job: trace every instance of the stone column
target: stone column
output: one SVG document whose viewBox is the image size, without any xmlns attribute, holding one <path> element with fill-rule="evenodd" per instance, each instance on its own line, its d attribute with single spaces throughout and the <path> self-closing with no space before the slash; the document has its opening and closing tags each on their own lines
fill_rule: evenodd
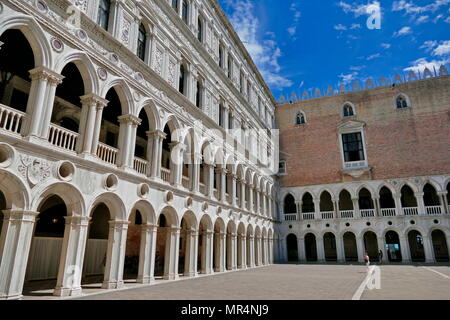
<svg viewBox="0 0 450 320">
<path fill-rule="evenodd" d="M 247 186 L 249 193 L 249 198 L 247 202 L 248 203 L 247 207 L 249 212 L 254 213 L 253 202 L 253 186 L 252 184 L 248 184 Z"/>
<path fill-rule="evenodd" d="M 198 233 L 194 230 L 188 230 L 186 234 L 186 244 L 185 257 L 184 276 L 190 277 L 194 277 L 198 275 L 197 271 L 198 239 Z"/>
<path fill-rule="evenodd" d="M 377 217 L 382 216 L 381 211 L 380 202 L 380 198 L 378 197 L 374 197 L 376 198 L 373 198 L 374 203 L 375 215 Z"/>
<path fill-rule="evenodd" d="M 155 257 L 156 247 L 157 225 L 142 225 L 141 230 L 140 257 L 139 255 L 139 268 L 137 281 L 138 283 L 147 284 L 153 283 L 155 279 L 154 278 Z"/>
<path fill-rule="evenodd" d="M 408 238 L 402 235 L 399 235 L 400 246 L 402 258 L 402 262 L 405 263 L 409 263 L 411 262 L 411 258 Z M 388 254 L 384 255 L 387 256 L 387 255 Z"/>
<path fill-rule="evenodd" d="M 358 257 L 359 262 L 364 262 L 364 257 L 365 249 L 363 237 L 356 237 L 356 243 L 357 247 Z"/>
<path fill-rule="evenodd" d="M 94 129 L 92 139 L 90 154 L 97 155 L 97 150 L 100 137 L 101 126 L 102 120 L 102 116 L 104 108 L 107 106 L 107 102 L 108 101 L 104 100 L 104 103 L 98 103 L 96 109 L 95 119 L 94 124 Z"/>
<path fill-rule="evenodd" d="M 193 158 L 194 156 L 194 163 L 192 166 L 192 180 L 191 182 L 192 190 L 194 193 L 198 193 L 199 191 L 200 171 L 200 164 L 202 160 L 202 155 L 199 153 L 194 153 Z"/>
<path fill-rule="evenodd" d="M 425 215 L 426 213 L 426 211 L 423 196 L 424 198 L 424 193 L 418 192 L 420 193 L 415 193 L 415 196 L 417 200 L 419 215 Z"/>
<path fill-rule="evenodd" d="M 205 181 L 207 192 L 206 196 L 210 198 L 212 198 L 214 194 L 214 166 L 211 164 L 204 163 L 204 166 L 207 178 Z"/>
<path fill-rule="evenodd" d="M 434 251 L 432 243 L 432 239 L 427 235 L 422 235 L 423 241 L 424 250 L 426 263 L 435 263 Z"/>
<path fill-rule="evenodd" d="M 206 239 L 205 246 L 205 256 L 204 254 L 205 260 L 205 269 L 202 268 L 202 272 L 206 274 L 212 274 L 214 273 L 213 262 L 214 257 L 213 252 L 214 248 L 213 247 L 213 240 L 214 232 L 210 231 L 209 231 L 205 233 L 204 239 Z"/>
<path fill-rule="evenodd" d="M 315 218 L 316 220 L 320 220 L 322 219 L 320 209 L 320 199 L 318 198 L 314 198 L 313 200 L 315 212 Z"/>
<path fill-rule="evenodd" d="M 302 201 L 296 201 L 295 204 L 296 202 L 297 214 L 297 219 L 300 220 L 298 221 L 303 220 L 302 209 Z"/>
<path fill-rule="evenodd" d="M 298 245 L 297 244 L 298 252 L 298 258 L 301 263 L 307 262 L 306 252 L 306 248 L 305 239 L 300 237 L 299 237 L 297 241 Z"/>
<path fill-rule="evenodd" d="M 261 198 L 260 189 L 256 187 L 255 188 L 255 195 L 256 193 L 255 205 L 254 212 L 257 214 L 261 214 L 260 200 Z"/>
<path fill-rule="evenodd" d="M 440 197 L 440 201 L 442 209 L 442 213 L 445 214 L 449 214 L 450 212 L 448 210 L 447 196 L 448 192 L 446 191 L 442 192 L 439 192 L 438 195 Z"/>
<path fill-rule="evenodd" d="M 128 115 L 123 115 L 117 118 L 120 124 L 119 138 L 118 143 L 119 149 L 117 157 L 117 166 L 124 168 L 133 168 L 134 153 L 134 149 L 136 142 L 136 136 L 135 134 L 137 126 L 141 123 L 140 119 L 130 114 L 126 114 Z"/>
<path fill-rule="evenodd" d="M 73 216 L 65 217 L 66 222 L 65 227 L 64 236 L 61 253 L 56 287 L 53 294 L 55 296 L 76 296 L 81 294 L 81 277 L 87 238 L 88 223 L 90 219 L 89 217 Z"/>
<path fill-rule="evenodd" d="M 353 207 L 354 213 L 354 217 L 357 218 L 361 218 L 361 213 L 359 207 L 359 203 L 358 198 L 352 198 Z"/>
<path fill-rule="evenodd" d="M 260 254 L 260 238 L 259 236 L 255 236 L 254 239 L 254 246 L 253 244 L 254 250 L 253 254 L 254 264 L 255 266 L 259 266 L 260 264 L 259 258 Z"/>
<path fill-rule="evenodd" d="M 346 261 L 345 256 L 345 252 L 344 247 L 343 238 L 338 235 L 335 240 L 336 240 L 336 246 L 337 258 L 337 262 L 342 263 L 343 263 Z"/>
<path fill-rule="evenodd" d="M 317 244 L 317 252 L 318 262 L 324 262 L 326 261 L 325 256 L 325 251 L 324 246 L 323 237 L 318 237 L 316 238 Z"/>
<path fill-rule="evenodd" d="M 148 142 L 147 159 L 151 159 L 150 164 L 150 172 L 149 177 L 156 179 L 161 179 L 161 166 L 162 148 L 162 144 L 167 135 L 163 131 L 157 130 L 151 132 L 147 132 Z"/>
<path fill-rule="evenodd" d="M 81 97 L 82 109 L 80 123 L 79 133 L 79 137 L 77 143 L 76 149 L 78 153 L 87 154 L 91 154 L 94 137 L 94 129 L 95 131 L 97 109 L 99 105 L 102 107 L 107 105 L 108 101 L 92 93 Z"/>
<path fill-rule="evenodd" d="M 163 280 L 176 280 L 179 278 L 178 271 L 179 241 L 180 237 L 180 227 L 168 227 L 166 236 L 165 257 L 164 273 Z"/>
<path fill-rule="evenodd" d="M 233 233 L 232 235 L 231 233 L 231 268 L 232 270 L 236 270 L 237 268 L 237 235 Z"/>
<path fill-rule="evenodd" d="M 249 264 L 250 264 L 250 268 L 254 268 L 256 266 L 255 263 L 255 238 L 252 234 L 252 236 L 250 236 L 249 250 L 248 255 L 250 259 Z"/>
<path fill-rule="evenodd" d="M 186 147 L 184 144 L 177 142 L 173 142 L 169 144 L 171 157 L 170 162 L 170 167 L 171 173 L 170 180 L 172 185 L 178 188 L 182 185 L 182 175 L 183 157 L 183 153 Z"/>
<path fill-rule="evenodd" d="M 339 201 L 337 200 L 332 200 L 333 204 L 334 217 L 335 219 L 339 219 L 339 204 L 338 206 Z"/>
<path fill-rule="evenodd" d="M 25 117 L 25 122 L 21 130 L 22 135 L 28 137 L 32 136 L 42 138 L 42 127 L 47 118 L 48 118 L 47 113 L 52 113 L 53 109 L 53 104 L 49 105 L 54 99 L 57 84 L 61 83 L 64 77 L 45 67 L 38 67 L 29 71 L 31 80 L 30 97 L 29 95 L 26 111 L 27 117 Z M 46 110 L 49 106 L 51 110 Z M 46 124 L 48 127 L 49 123 Z"/>
<path fill-rule="evenodd" d="M 388 257 L 386 249 L 385 240 L 385 238 L 377 236 L 378 249 L 381 250 L 382 250 L 383 254 L 382 262 L 385 263 L 389 262 L 388 261 Z"/>
<path fill-rule="evenodd" d="M 226 234 L 222 232 L 218 232 L 220 233 L 215 233 L 214 235 L 216 239 L 215 244 L 215 252 L 216 254 L 214 255 L 215 263 L 216 266 L 214 270 L 216 272 L 224 272 L 225 270 L 225 254 L 226 256 L 225 248 L 225 244 Z"/>
<path fill-rule="evenodd" d="M 242 235 L 241 242 L 241 259 L 242 259 L 240 268 L 243 269 L 247 269 L 247 237 L 244 235 Z"/>
<path fill-rule="evenodd" d="M 58 74 L 50 74 L 47 81 L 48 84 L 45 96 L 43 111 L 42 121 L 39 134 L 43 139 L 48 139 L 52 113 L 53 111 L 55 95 L 57 86 L 62 83 L 64 77 Z"/>
<path fill-rule="evenodd" d="M 107 254 L 105 273 L 102 288 L 107 289 L 120 289 L 123 285 L 123 279 L 124 263 L 126 244 L 128 224 L 128 221 L 117 221 L 113 220 L 109 222 L 109 232 Z"/>
<path fill-rule="evenodd" d="M 240 207 L 242 210 L 246 210 L 246 185 L 245 180 L 240 179 L 239 181 L 241 190 L 240 193 L 241 197 L 240 202 Z"/>
<path fill-rule="evenodd" d="M 219 200 L 224 203 L 227 201 L 226 196 L 226 187 L 227 179 L 226 179 L 228 171 L 224 168 L 219 168 L 219 185 L 218 183 L 219 189 Z"/>
<path fill-rule="evenodd" d="M 230 193 L 231 201 L 231 205 L 234 207 L 236 207 L 236 200 L 237 182 L 237 175 L 232 173 L 231 174 L 231 180 L 232 180 L 231 184 Z"/>
<path fill-rule="evenodd" d="M 402 205 L 401 202 L 401 196 L 399 195 L 393 195 L 396 207 L 396 214 L 397 216 L 402 215 L 403 215 Z"/>
<path fill-rule="evenodd" d="M 0 242 L 0 300 L 9 299 L 20 299 L 22 296 L 22 292 L 26 271 L 28 258 L 35 222 L 39 212 L 12 210 L 2 210 L 4 217 L 1 233 Z"/>
</svg>

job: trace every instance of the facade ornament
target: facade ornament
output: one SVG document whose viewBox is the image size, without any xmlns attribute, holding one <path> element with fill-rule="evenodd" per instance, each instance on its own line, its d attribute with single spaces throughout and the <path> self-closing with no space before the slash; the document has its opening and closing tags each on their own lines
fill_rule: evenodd
<svg viewBox="0 0 450 320">
<path fill-rule="evenodd" d="M 29 156 L 21 155 L 20 159 L 21 163 L 18 168 L 18 170 L 24 178 L 26 178 L 30 186 L 33 187 L 38 184 L 42 183 L 46 180 L 51 176 L 51 169 L 49 163 L 44 160 L 36 158 L 33 158 Z"/>
</svg>

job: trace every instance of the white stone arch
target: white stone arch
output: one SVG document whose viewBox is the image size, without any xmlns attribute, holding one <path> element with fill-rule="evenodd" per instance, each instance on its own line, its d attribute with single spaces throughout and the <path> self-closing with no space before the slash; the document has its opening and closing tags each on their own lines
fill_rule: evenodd
<svg viewBox="0 0 450 320">
<path fill-rule="evenodd" d="M 236 165 L 236 173 L 239 179 L 245 180 L 246 174 L 246 168 L 244 164 L 239 162 Z"/>
<path fill-rule="evenodd" d="M 447 239 L 448 238 L 450 237 L 450 229 L 444 226 L 440 225 L 435 225 L 437 226 L 432 226 L 429 230 L 428 234 L 427 235 L 431 241 L 432 239 L 432 233 L 437 230 L 443 232 Z M 447 243 L 447 246 L 450 246 L 450 243 Z"/>
<path fill-rule="evenodd" d="M 446 189 L 442 187 L 438 182 L 431 178 L 429 178 L 425 180 L 421 183 L 420 187 L 419 192 L 423 192 L 424 188 L 427 184 L 429 184 L 434 187 L 434 188 L 437 194 L 438 193 L 442 192 Z"/>
<path fill-rule="evenodd" d="M 128 84 L 125 80 L 121 78 L 116 77 L 104 84 L 100 92 L 101 92 L 100 96 L 105 99 L 109 90 L 115 89 L 120 101 L 121 107 L 121 114 L 124 115 L 130 114 L 134 115 L 138 118 L 138 114 L 136 115 L 134 111 L 135 107 L 133 106 L 135 105 L 130 86 Z M 107 112 L 106 108 L 104 112 Z"/>
<path fill-rule="evenodd" d="M 381 190 L 384 186 L 385 187 L 390 190 L 393 198 L 394 198 L 399 195 L 399 189 L 398 191 L 395 187 L 388 183 L 384 182 L 378 185 L 376 192 L 378 193 L 376 193 L 379 198 Z"/>
<path fill-rule="evenodd" d="M 96 196 L 89 207 L 89 215 L 91 218 L 93 214 L 98 205 L 103 204 L 108 208 L 111 220 L 126 221 L 128 220 L 128 216 L 126 207 L 124 203 L 120 197 L 116 194 L 111 192 L 105 192 Z"/>
<path fill-rule="evenodd" d="M 214 155 L 214 162 L 217 167 L 226 168 L 226 164 L 225 162 L 226 156 L 222 148 L 220 148 L 220 147 L 216 149 Z"/>
<path fill-rule="evenodd" d="M 377 194 L 374 192 L 373 188 L 369 185 L 365 183 L 358 186 L 355 191 L 355 196 L 359 198 L 359 193 L 360 193 L 362 189 L 364 189 L 368 190 L 371 196 L 372 200 L 375 198 L 376 198 Z"/>
<path fill-rule="evenodd" d="M 185 219 L 190 227 L 191 229 L 192 227 L 195 231 L 199 230 L 200 221 L 198 221 L 198 220 L 193 210 L 188 209 L 190 210 L 185 210 L 180 219 L 179 218 L 179 223 L 180 223 L 179 227 L 181 227 L 182 220 Z"/>
<path fill-rule="evenodd" d="M 406 186 L 410 187 L 413 192 L 416 193 L 421 192 L 417 185 L 414 184 L 409 181 L 402 181 L 404 182 L 400 183 L 398 189 L 400 197 L 401 195 L 401 190 L 402 190 L 404 186 Z"/>
<path fill-rule="evenodd" d="M 444 180 L 443 185 L 443 190 L 446 191 L 448 186 L 450 183 L 450 177 L 448 177 Z"/>
<path fill-rule="evenodd" d="M 357 197 L 354 192 L 354 189 L 347 186 L 340 188 L 337 193 L 337 198 L 335 199 L 339 201 L 341 193 L 344 191 L 346 191 L 350 194 L 351 198 L 352 199 L 353 199 Z"/>
<path fill-rule="evenodd" d="M 373 232 L 377 237 L 377 238 L 381 235 L 374 229 L 376 228 L 370 227 L 366 227 L 360 231 L 359 234 L 356 234 L 357 237 L 363 239 L 363 238 L 365 234 L 365 233 L 369 232 Z"/>
<path fill-rule="evenodd" d="M 0 169 L 0 190 L 3 194 L 6 202 L 6 209 L 15 210 L 28 210 L 30 205 L 30 198 L 31 200 L 30 190 L 28 187 L 20 177 L 9 171 L 4 169 Z"/>
<path fill-rule="evenodd" d="M 158 221 L 161 215 L 164 215 L 168 224 L 169 225 L 173 227 L 177 227 L 181 224 L 181 219 L 179 219 L 179 216 L 176 210 L 173 206 L 167 205 L 163 205 L 158 212 L 156 221 Z"/>
<path fill-rule="evenodd" d="M 320 232 L 319 232 L 315 230 L 307 229 L 300 233 L 301 237 L 300 239 L 303 241 L 304 241 L 306 236 L 309 234 L 313 234 L 315 236 L 316 244 L 319 237 L 320 239 Z"/>
<path fill-rule="evenodd" d="M 233 154 L 225 154 L 225 160 L 224 164 L 226 168 L 229 172 L 231 174 L 237 174 L 237 168 L 234 156 Z"/>
<path fill-rule="evenodd" d="M 49 197 L 53 196 L 57 196 L 62 199 L 66 206 L 67 210 L 67 215 L 72 216 L 87 216 L 86 205 L 85 200 L 82 193 L 76 186 L 71 184 L 67 182 L 54 182 L 43 185 L 39 187 L 35 190 L 33 190 L 33 201 L 31 205 L 31 211 L 38 211 L 40 205 L 46 201 Z"/>
<path fill-rule="evenodd" d="M 208 231 L 210 232 L 214 230 L 214 225 L 212 220 L 209 214 L 207 213 L 205 213 L 199 217 L 198 222 L 197 230 L 200 230 L 200 226 L 203 222 L 206 226 L 207 230 Z"/>
<path fill-rule="evenodd" d="M 147 200 L 138 200 L 133 204 L 132 208 L 138 210 L 139 210 L 140 213 L 142 218 L 142 222 L 145 224 L 150 224 L 155 225 L 157 221 L 155 212 L 154 208 L 151 203 Z M 131 215 L 131 210 L 127 217 L 127 220 L 129 220 L 129 216 Z"/>
<path fill-rule="evenodd" d="M 346 233 L 351 233 L 355 236 L 355 240 L 357 239 L 359 235 L 358 236 L 358 231 L 351 227 L 345 227 L 345 229 L 338 232 L 337 233 L 339 237 L 339 239 L 343 239 L 343 238 Z"/>
<path fill-rule="evenodd" d="M 307 189 L 302 190 L 299 198 L 301 202 L 302 201 L 303 201 L 304 196 L 308 193 L 311 195 L 313 200 L 318 199 L 316 193 L 313 192 L 312 189 L 307 188 Z"/>
<path fill-rule="evenodd" d="M 403 234 L 406 238 L 407 242 L 409 240 L 408 236 L 411 231 L 415 231 L 419 232 L 422 236 L 427 236 L 428 234 L 423 227 L 422 227 L 418 225 L 409 225 L 408 227 L 404 229 Z"/>
<path fill-rule="evenodd" d="M 327 228 L 323 230 L 320 232 L 320 236 L 323 240 L 325 234 L 330 233 L 331 233 L 334 235 L 336 242 L 338 239 L 337 235 L 338 236 L 339 235 L 338 231 L 334 230 L 330 228 Z"/>
<path fill-rule="evenodd" d="M 318 192 L 318 199 L 320 200 L 321 197 L 324 192 L 328 192 L 330 194 L 332 201 L 335 201 L 336 200 L 336 196 L 332 190 L 331 192 L 331 189 L 327 187 L 325 187 L 321 188 Z"/>
<path fill-rule="evenodd" d="M 93 93 L 99 96 L 99 84 L 98 77 L 95 66 L 89 56 L 84 52 L 76 50 L 71 50 L 70 52 L 64 55 L 59 57 L 55 63 L 55 67 L 54 71 L 60 75 L 62 71 L 69 63 L 74 63 L 76 66 L 82 77 L 84 85 L 84 90 L 85 94 Z"/>
<path fill-rule="evenodd" d="M 24 35 L 28 41 L 33 51 L 35 62 L 35 67 L 43 66 L 53 70 L 53 57 L 51 48 L 45 32 L 36 21 L 33 17 L 21 14 L 15 11 L 9 13 L 10 17 L 3 17 L 0 20 L 0 36 L 6 31 L 12 29 L 20 30 Z M 4 8 L 6 14 L 7 14 L 5 6 Z"/>
<path fill-rule="evenodd" d="M 164 130 L 161 126 L 161 120 L 159 115 L 160 111 L 160 110 L 156 103 L 155 103 L 154 99 L 146 99 L 139 104 L 136 111 L 136 112 L 138 118 L 143 108 L 144 110 L 148 120 L 149 126 L 150 131 L 159 130 Z"/>
<path fill-rule="evenodd" d="M 172 141 L 173 142 L 181 142 L 182 144 L 184 137 L 184 129 L 177 117 L 173 114 L 169 114 L 161 124 L 161 127 L 163 131 L 166 125 L 168 126 L 171 133 Z"/>
<path fill-rule="evenodd" d="M 244 222 L 240 221 L 237 227 L 237 234 L 242 235 L 240 236 L 245 236 L 246 234 L 246 227 L 244 223 Z"/>
</svg>

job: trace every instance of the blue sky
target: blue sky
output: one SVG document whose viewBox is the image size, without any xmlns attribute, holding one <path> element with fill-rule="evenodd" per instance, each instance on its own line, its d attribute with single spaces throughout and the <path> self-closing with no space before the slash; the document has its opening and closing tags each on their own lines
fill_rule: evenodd
<svg viewBox="0 0 450 320">
<path fill-rule="evenodd" d="M 305 89 L 324 88 L 331 85 L 337 88 L 338 84 L 351 82 L 356 79 L 362 81 L 370 77 L 392 76 L 396 73 L 409 73 L 410 70 L 421 71 L 426 67 L 438 69 L 441 64 L 445 64 L 449 69 L 450 57 L 450 0 L 381 0 L 377 1 L 301 0 L 219 0 L 219 1 L 261 72 L 277 100 L 282 93 L 289 97 L 293 91 L 300 95 Z M 381 18 L 380 29 L 376 24 L 376 17 L 367 12 L 368 7 L 375 14 L 380 7 Z"/>
</svg>

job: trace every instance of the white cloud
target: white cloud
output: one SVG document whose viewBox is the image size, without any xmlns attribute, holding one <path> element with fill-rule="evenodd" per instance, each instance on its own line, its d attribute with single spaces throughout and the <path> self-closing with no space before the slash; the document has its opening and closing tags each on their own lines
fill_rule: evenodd
<svg viewBox="0 0 450 320">
<path fill-rule="evenodd" d="M 449 5 L 450 4 L 450 0 L 434 0 L 433 3 L 428 4 L 423 6 L 416 5 L 415 6 L 414 1 L 398 0 L 400 1 L 394 1 L 392 8 L 392 11 L 403 11 L 407 14 L 414 15 L 422 14 L 426 12 L 435 12 L 441 8 L 443 6 Z"/>
<path fill-rule="evenodd" d="M 268 85 L 279 90 L 293 85 L 292 81 L 287 78 L 280 75 L 281 68 L 278 61 L 282 54 L 277 42 L 272 39 L 258 37 L 260 25 L 259 19 L 255 16 L 253 3 L 249 0 L 227 0 L 227 4 L 234 9 L 230 17 L 230 20 L 235 30 L 244 44 L 248 51 Z"/>
<path fill-rule="evenodd" d="M 407 72 L 411 71 L 418 72 L 422 72 L 427 68 L 431 71 L 435 70 L 433 69 L 439 70 L 440 66 L 450 62 L 450 59 L 436 60 L 429 61 L 428 62 L 426 58 L 420 58 L 410 63 L 412 65 L 409 67 L 403 70 Z"/>
<path fill-rule="evenodd" d="M 347 27 L 341 24 L 337 24 L 339 25 L 335 25 L 334 28 L 334 29 L 339 31 L 343 31 L 347 30 Z"/>
<path fill-rule="evenodd" d="M 360 71 L 366 67 L 367 66 L 364 65 L 360 66 L 350 66 L 349 70 L 350 69 L 352 71 Z"/>
<path fill-rule="evenodd" d="M 380 2 L 378 1 L 374 1 L 365 5 L 363 4 L 356 4 L 354 3 L 350 4 L 343 1 L 340 1 L 338 4 L 343 10 L 346 13 L 352 13 L 357 17 L 368 14 L 367 9 L 369 6 L 374 5 L 380 6 Z"/>
<path fill-rule="evenodd" d="M 391 46 L 391 44 L 385 43 L 381 43 L 381 47 L 385 49 L 389 49 Z"/>
<path fill-rule="evenodd" d="M 428 21 L 430 17 L 427 15 L 422 15 L 424 16 L 420 16 L 418 19 L 417 17 L 416 23 L 419 24 L 424 23 Z"/>
<path fill-rule="evenodd" d="M 446 23 L 450 23 L 450 16 L 448 17 L 447 17 L 445 21 Z"/>
<path fill-rule="evenodd" d="M 433 54 L 437 56 L 448 55 L 450 54 L 450 41 L 444 41 L 434 49 Z"/>
<path fill-rule="evenodd" d="M 289 10 L 293 13 L 293 19 L 292 24 L 287 30 L 288 34 L 289 33 L 293 39 L 294 40 L 296 40 L 295 34 L 296 36 L 297 29 L 301 16 L 301 12 L 298 8 L 296 3 L 292 3 Z"/>
<path fill-rule="evenodd" d="M 376 54 L 371 55 L 366 58 L 366 60 L 370 61 L 371 60 L 378 58 L 382 57 L 381 56 L 381 55 L 380 53 L 376 53 Z"/>
<path fill-rule="evenodd" d="M 297 33 L 296 32 L 297 27 L 296 26 L 292 26 L 288 28 L 287 31 L 291 36 L 293 36 Z"/>
<path fill-rule="evenodd" d="M 352 29 L 361 29 L 361 25 L 359 24 L 352 24 L 350 28 L 350 29 L 354 30 Z"/>
<path fill-rule="evenodd" d="M 357 76 L 360 74 L 356 71 L 349 74 L 342 74 L 342 72 L 339 76 L 340 79 L 341 77 L 341 82 L 343 82 L 345 84 L 351 83 L 352 81 L 356 80 Z"/>
<path fill-rule="evenodd" d="M 412 32 L 411 28 L 408 26 L 406 26 L 402 28 L 398 31 L 394 32 L 393 36 L 396 37 L 398 37 L 406 35 L 413 33 Z"/>
<path fill-rule="evenodd" d="M 419 48 L 419 49 L 423 49 L 427 52 L 431 52 L 438 44 L 438 42 L 436 41 L 427 41 L 420 47 Z"/>
</svg>

